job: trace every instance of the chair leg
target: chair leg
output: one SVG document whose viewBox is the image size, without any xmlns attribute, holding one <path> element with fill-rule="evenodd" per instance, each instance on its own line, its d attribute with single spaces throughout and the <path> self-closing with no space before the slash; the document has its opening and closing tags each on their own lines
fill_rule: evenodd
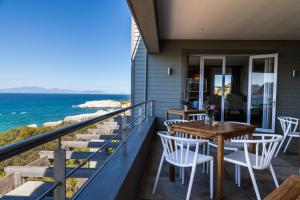
<svg viewBox="0 0 300 200">
<path fill-rule="evenodd" d="M 153 196 L 155 194 L 158 181 L 161 171 L 163 164 L 164 158 L 164 154 L 162 154 L 161 160 L 159 166 L 157 174 L 155 181 L 154 187 L 152 192 Z"/>
<path fill-rule="evenodd" d="M 284 149 L 283 153 L 285 153 L 291 141 L 292 137 L 290 137 Z"/>
<path fill-rule="evenodd" d="M 241 167 L 242 166 L 238 165 L 237 170 L 237 178 L 238 176 L 237 183 L 238 187 L 242 186 L 241 185 Z"/>
<path fill-rule="evenodd" d="M 184 185 L 185 174 L 185 170 L 183 166 L 181 169 L 182 170 L 181 175 L 182 173 L 182 184 Z"/>
<path fill-rule="evenodd" d="M 277 178 L 274 170 L 272 164 L 270 164 L 270 168 L 269 166 L 274 182 L 276 187 L 278 188 L 279 186 Z"/>
<path fill-rule="evenodd" d="M 182 177 L 182 172 L 180 167 L 178 167 L 179 175 L 179 179 L 183 178 Z"/>
<path fill-rule="evenodd" d="M 205 173 L 206 169 L 205 170 L 206 166 L 206 162 L 204 162 L 202 166 L 202 173 Z M 206 149 L 206 145 L 204 142 L 203 147 L 203 155 L 206 155 L 206 151 L 205 153 Z"/>
<path fill-rule="evenodd" d="M 195 173 L 196 169 L 196 162 L 192 167 L 192 169 L 189 183 L 188 190 L 186 198 L 186 200 L 189 200 L 190 198 L 192 187 Z"/>
<path fill-rule="evenodd" d="M 248 168 L 250 175 L 253 185 L 254 189 L 256 194 L 257 200 L 261 200 L 260 194 L 258 188 L 257 184 L 253 170 L 251 166 L 248 166 Z"/>
<path fill-rule="evenodd" d="M 279 145 L 274 157 L 277 157 L 278 154 L 286 138 L 287 137 L 284 137 L 280 144 L 281 145 Z"/>
<path fill-rule="evenodd" d="M 210 198 L 213 199 L 213 179 L 214 181 L 213 176 L 213 158 L 210 162 Z M 209 163 L 208 161 L 207 163 Z"/>
<path fill-rule="evenodd" d="M 238 178 L 237 165 L 236 164 L 234 165 L 235 169 L 235 183 L 237 186 L 238 182 Z"/>
<path fill-rule="evenodd" d="M 210 146 L 211 145 L 207 144 L 207 156 L 211 155 L 210 154 Z M 206 172 L 208 175 L 209 167 L 209 162 L 207 162 L 206 167 Z"/>
</svg>

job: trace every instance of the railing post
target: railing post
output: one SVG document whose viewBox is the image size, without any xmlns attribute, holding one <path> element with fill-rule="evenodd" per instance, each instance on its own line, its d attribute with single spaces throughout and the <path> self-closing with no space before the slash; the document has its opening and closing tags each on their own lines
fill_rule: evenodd
<svg viewBox="0 0 300 200">
<path fill-rule="evenodd" d="M 127 118 L 125 113 L 124 111 L 124 115 L 122 117 L 122 129 L 121 127 L 122 133 L 122 141 L 124 146 L 123 150 L 124 148 L 124 154 L 127 154 Z"/>
<path fill-rule="evenodd" d="M 139 115 L 138 125 L 139 124 L 141 124 L 143 120 L 142 115 L 142 107 L 139 107 L 138 111 Z"/>
<path fill-rule="evenodd" d="M 144 112 L 143 117 L 144 115 L 144 119 L 147 118 L 147 112 L 148 106 L 148 102 L 146 101 L 144 105 Z"/>
<path fill-rule="evenodd" d="M 54 152 L 54 184 L 58 184 L 58 185 L 54 190 L 54 199 L 57 200 L 65 200 L 66 196 L 66 187 L 65 189 L 66 181 L 65 177 L 66 175 L 66 163 L 65 165 L 66 159 L 66 151 L 63 149 L 61 149 L 61 141 L 59 138 L 59 147 Z"/>
<path fill-rule="evenodd" d="M 152 117 L 153 115 L 153 101 L 150 101 L 149 103 L 150 109 L 150 111 L 149 114 L 150 112 L 149 116 Z"/>
</svg>

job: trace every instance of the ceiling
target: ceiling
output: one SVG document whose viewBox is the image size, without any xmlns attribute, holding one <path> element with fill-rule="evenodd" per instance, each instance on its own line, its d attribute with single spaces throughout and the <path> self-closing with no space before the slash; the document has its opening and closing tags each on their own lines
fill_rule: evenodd
<svg viewBox="0 0 300 200">
<path fill-rule="evenodd" d="M 159 39 L 191 39 L 234 40 L 300 40 L 300 0 L 156 0 L 157 16 L 159 35 Z"/>
</svg>

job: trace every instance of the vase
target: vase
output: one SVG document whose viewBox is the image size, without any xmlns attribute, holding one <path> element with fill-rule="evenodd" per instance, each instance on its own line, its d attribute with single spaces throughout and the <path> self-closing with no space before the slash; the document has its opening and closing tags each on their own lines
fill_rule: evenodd
<svg viewBox="0 0 300 200">
<path fill-rule="evenodd" d="M 188 109 L 188 105 L 184 105 L 184 111 L 187 111 Z"/>
<path fill-rule="evenodd" d="M 213 125 L 215 120 L 214 119 L 214 115 L 212 114 L 206 114 L 205 119 L 205 124 L 208 125 Z"/>
</svg>

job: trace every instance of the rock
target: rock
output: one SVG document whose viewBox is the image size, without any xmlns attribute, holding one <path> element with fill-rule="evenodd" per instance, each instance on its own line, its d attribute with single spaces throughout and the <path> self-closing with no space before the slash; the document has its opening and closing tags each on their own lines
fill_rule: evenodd
<svg viewBox="0 0 300 200">
<path fill-rule="evenodd" d="M 101 100 L 97 101 L 87 101 L 86 103 L 75 106 L 72 107 L 85 108 L 121 108 L 122 106 L 122 105 L 119 101 L 111 100 Z"/>
<path fill-rule="evenodd" d="M 37 124 L 29 124 L 31 125 L 27 125 L 27 127 L 34 128 L 38 128 Z"/>
<path fill-rule="evenodd" d="M 131 106 L 131 103 L 124 103 L 126 104 L 122 104 L 122 108 L 126 108 Z"/>
<path fill-rule="evenodd" d="M 62 124 L 63 121 L 61 120 L 53 122 L 47 122 L 43 124 L 44 126 L 51 127 L 56 126 Z"/>
<path fill-rule="evenodd" d="M 64 121 L 69 122 L 78 122 L 94 118 L 100 116 L 104 115 L 110 112 L 115 111 L 111 109 L 112 110 L 103 111 L 105 110 L 98 110 L 98 111 L 94 113 L 84 114 L 75 115 L 71 116 L 67 116 L 64 120 Z"/>
</svg>

